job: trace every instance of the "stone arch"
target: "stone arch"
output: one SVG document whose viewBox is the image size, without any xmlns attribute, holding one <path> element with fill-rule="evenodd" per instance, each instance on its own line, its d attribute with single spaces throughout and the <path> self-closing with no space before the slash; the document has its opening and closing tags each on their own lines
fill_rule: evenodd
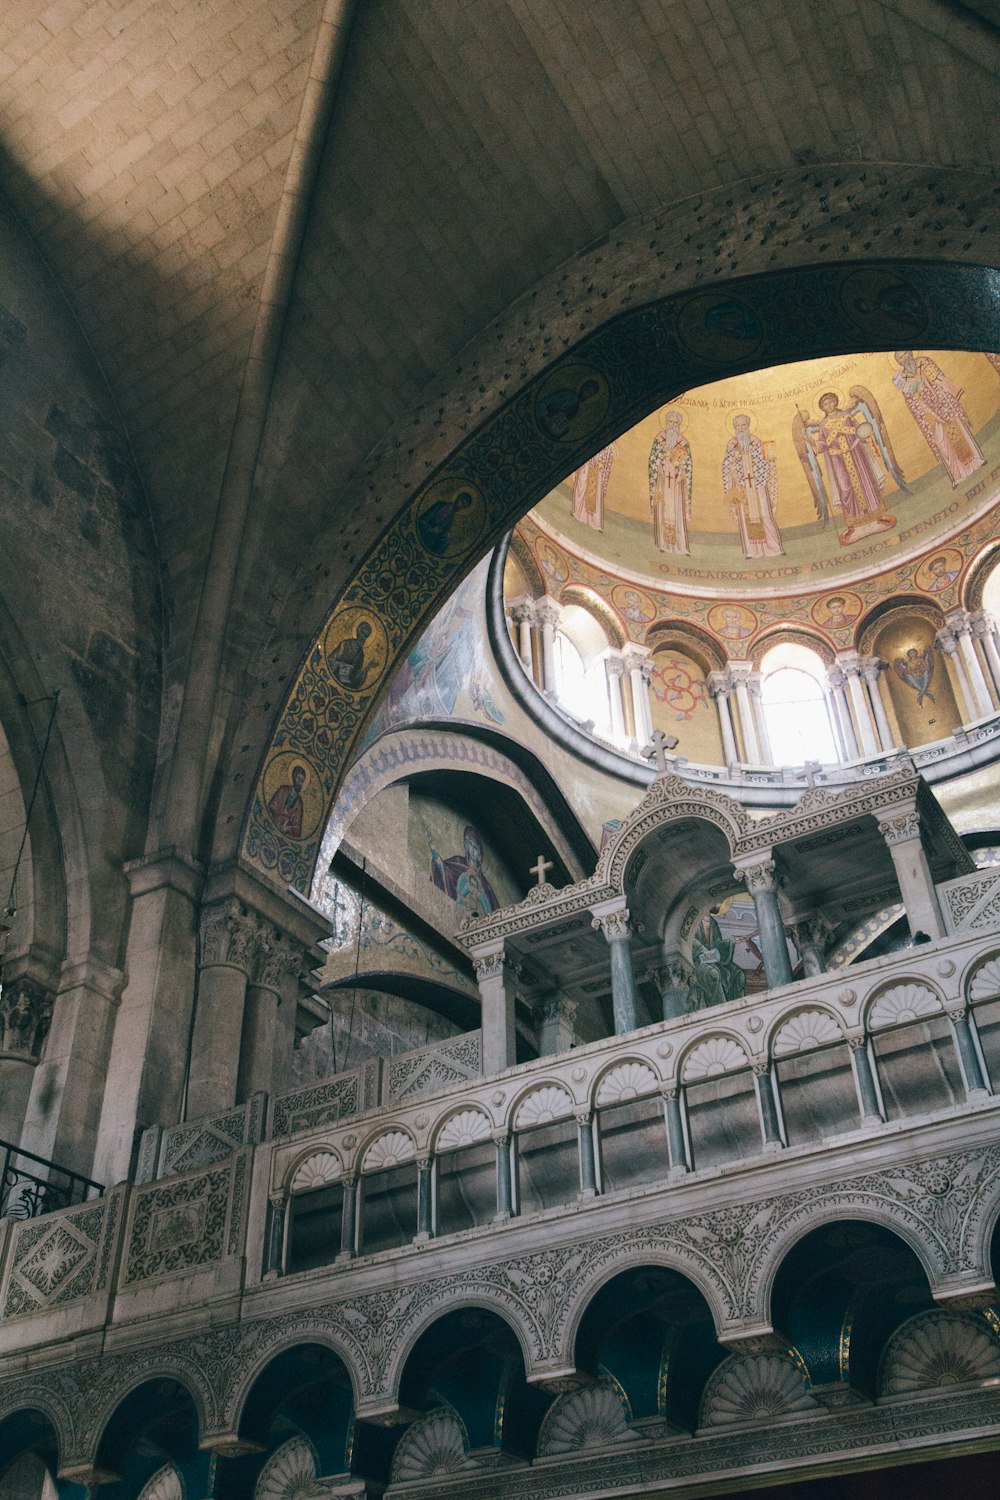
<svg viewBox="0 0 1000 1500">
<path fill-rule="evenodd" d="M 889 1001 L 898 1006 L 900 1014 L 908 1014 L 911 1009 L 915 1012 L 909 1019 L 918 1019 L 924 1015 L 943 1014 L 945 1006 L 940 987 L 922 974 L 908 976 L 901 974 L 874 987 L 862 1003 L 859 1016 L 867 1032 L 871 1030 L 872 1014 L 882 1001 L 884 1006 Z"/>
<path fill-rule="evenodd" d="M 558 601 L 563 605 L 575 605 L 585 610 L 599 625 L 607 638 L 608 645 L 620 648 L 624 647 L 630 638 L 616 610 L 596 593 L 592 588 L 583 585 L 570 583 L 561 588 Z"/>
<path fill-rule="evenodd" d="M 960 1231 L 961 1253 L 966 1269 L 974 1268 L 987 1282 L 995 1283 L 991 1254 L 994 1238 L 1000 1231 L 1000 1162 L 977 1182 L 975 1192 L 970 1195 L 970 1202 Z"/>
<path fill-rule="evenodd" d="M 590 1088 L 590 1103 L 592 1108 L 607 1107 L 613 1103 L 633 1098 L 646 1097 L 656 1092 L 664 1082 L 664 1077 L 651 1058 L 638 1054 L 614 1059 L 595 1073 Z M 622 1091 L 611 1097 L 601 1098 L 602 1092 L 615 1076 L 620 1074 Z M 640 1073 L 649 1073 L 655 1081 L 651 1087 L 646 1087 Z"/>
<path fill-rule="evenodd" d="M 310 643 L 271 734 L 239 733 L 249 755 L 267 738 L 249 806 L 238 788 L 252 762 L 235 774 L 218 813 L 223 823 L 243 813 L 242 857 L 267 877 L 307 891 L 318 850 L 318 839 L 280 836 L 265 811 L 273 760 L 290 746 L 313 767 L 327 812 L 353 748 L 364 732 L 394 665 L 458 581 L 516 519 L 574 467 L 644 414 L 697 381 L 846 349 L 889 349 L 913 334 L 913 317 L 919 312 L 924 344 L 947 343 L 959 336 L 966 347 L 991 346 L 1000 337 L 991 320 L 990 269 L 947 262 L 844 260 L 824 265 L 791 229 L 785 267 L 766 272 L 767 256 L 758 245 L 728 260 L 731 279 L 707 284 L 702 264 L 679 272 L 688 289 L 663 296 L 654 279 L 627 282 L 606 304 L 576 309 L 576 335 L 564 339 L 564 353 L 547 365 L 548 338 L 512 396 L 503 396 L 477 429 L 449 451 L 439 434 L 423 436 L 421 411 L 409 419 L 407 450 L 424 461 L 431 479 L 419 484 L 394 473 L 385 477 L 396 515 L 357 572 L 353 585 L 322 622 L 318 600 L 308 605 Z M 377 611 L 385 664 L 366 690 L 344 692 L 329 673 L 328 651 L 345 636 L 359 607 Z M 457 540 L 431 557 L 421 542 L 418 523 L 425 509 L 470 493 L 473 517 Z M 713 298 L 739 308 L 747 336 L 735 350 L 716 348 L 699 324 Z M 777 223 L 819 185 L 812 175 L 760 186 L 758 208 L 772 194 Z M 592 258 L 592 251 L 527 296 L 537 304 L 551 297 L 555 321 L 562 322 L 566 280 L 580 275 Z M 820 326 L 797 320 L 792 342 L 781 310 L 791 301 L 821 297 L 832 313 Z M 647 237 L 667 228 L 663 215 L 636 221 L 617 238 L 611 269 L 626 245 L 647 236 L 646 264 L 654 268 Z M 579 416 L 566 426 L 549 424 L 549 397 L 557 390 L 576 398 Z M 364 479 L 378 490 L 381 461 L 395 450 L 387 439 Z M 850 201 L 856 219 L 870 190 L 862 179 Z M 863 287 L 866 307 L 874 297 L 877 316 L 861 317 L 855 303 Z M 510 463 L 497 465 L 492 454 L 505 452 L 519 474 L 518 486 L 509 485 Z M 403 576 L 422 579 L 422 589 L 403 594 L 396 581 Z M 491 361 L 505 341 L 501 322 L 489 342 Z M 904 304 L 910 310 L 902 322 L 892 308 Z M 259 729 L 270 705 L 255 708 Z M 677 339 L 677 327 L 690 324 L 688 339 Z M 844 179 L 836 177 L 836 201 L 841 202 Z M 480 473 L 478 454 L 491 455 Z M 975 325 L 965 311 L 980 308 Z M 315 596 L 309 579 L 300 591 Z"/>
<path fill-rule="evenodd" d="M 708 630 L 692 621 L 668 621 L 651 624 L 646 634 L 645 643 L 655 655 L 658 650 L 673 649 L 689 656 L 707 674 L 724 668 L 725 662 L 718 643 Z"/>
<path fill-rule="evenodd" d="M 199 1441 L 214 1428 L 217 1399 L 211 1382 L 206 1374 L 192 1361 L 182 1359 L 172 1352 L 160 1362 L 152 1352 L 139 1370 L 123 1370 L 123 1378 L 114 1385 L 112 1392 L 93 1414 L 87 1426 L 85 1437 L 81 1434 L 81 1451 L 90 1462 L 95 1464 L 109 1427 L 122 1405 L 145 1386 L 160 1381 L 172 1381 L 183 1388 L 192 1403 L 197 1423 Z"/>
<path fill-rule="evenodd" d="M 477 1286 L 471 1282 L 458 1288 L 439 1288 L 432 1306 L 419 1308 L 404 1329 L 397 1332 L 396 1341 L 386 1368 L 384 1393 L 394 1401 L 398 1400 L 407 1363 L 421 1337 L 450 1312 L 466 1309 L 475 1309 L 495 1315 L 514 1334 L 520 1350 L 526 1375 L 532 1370 L 538 1359 L 537 1341 L 534 1349 L 528 1330 L 516 1312 L 513 1297 L 509 1300 L 502 1298 L 491 1288 Z"/>
<path fill-rule="evenodd" d="M 250 1361 L 244 1373 L 242 1365 L 234 1363 L 234 1377 L 228 1388 L 222 1404 L 220 1425 L 236 1434 L 240 1433 L 248 1400 L 258 1380 L 279 1356 L 300 1346 L 319 1345 L 329 1350 L 339 1359 L 350 1379 L 353 1402 L 357 1404 L 362 1386 L 357 1364 L 349 1344 L 343 1340 L 336 1327 L 305 1318 L 300 1321 L 285 1325 L 268 1339 L 271 1330 L 262 1329 L 256 1341 L 258 1347 L 247 1349 L 245 1357 Z"/>
<path fill-rule="evenodd" d="M 547 1110 L 555 1103 L 554 1095 L 551 1100 L 546 1098 L 546 1091 L 553 1090 L 570 1097 L 571 1107 L 555 1115 L 549 1114 L 549 1120 L 537 1120 L 533 1123 L 547 1123 L 553 1119 L 563 1119 L 571 1117 L 573 1110 L 579 1107 L 585 1102 L 583 1098 L 577 1095 L 570 1082 L 557 1076 L 547 1078 L 543 1077 L 534 1078 L 513 1095 L 504 1117 L 509 1123 L 512 1130 L 521 1129 L 520 1115 L 525 1104 L 538 1095 L 540 1108 Z"/>
<path fill-rule="evenodd" d="M 712 1318 L 716 1336 L 720 1338 L 730 1319 L 728 1309 L 730 1291 L 721 1281 L 711 1261 L 686 1245 L 666 1248 L 662 1244 L 646 1246 L 633 1241 L 626 1245 L 616 1245 L 599 1257 L 577 1283 L 559 1335 L 559 1348 L 553 1352 L 567 1368 L 575 1368 L 577 1341 L 583 1318 L 596 1295 L 619 1275 L 639 1264 L 675 1272 L 690 1281 L 704 1298 Z"/>
<path fill-rule="evenodd" d="M 748 655 L 754 667 L 759 670 L 764 656 L 773 648 L 782 644 L 795 644 L 815 653 L 827 668 L 833 663 L 835 653 L 830 641 L 821 631 L 802 626 L 779 623 L 766 629 L 753 638 Z"/>
<path fill-rule="evenodd" d="M 798 1243 L 817 1228 L 837 1222 L 861 1221 L 879 1226 L 901 1239 L 915 1255 L 926 1275 L 932 1291 L 945 1277 L 949 1249 L 929 1227 L 918 1209 L 902 1203 L 863 1197 L 860 1193 L 844 1190 L 832 1193 L 818 1202 L 809 1200 L 799 1205 L 782 1203 L 780 1225 L 753 1267 L 748 1283 L 748 1304 L 745 1310 L 748 1319 L 766 1326 L 770 1324 L 774 1283 L 783 1263 Z"/>
<path fill-rule="evenodd" d="M 837 1037 L 815 1044 L 816 1047 L 836 1044 L 847 1039 L 842 1017 L 834 1009 L 832 1005 L 817 1001 L 803 1001 L 791 1008 L 778 1014 L 772 1021 L 765 1033 L 762 1044 L 764 1053 L 768 1058 L 775 1058 L 775 1044 L 787 1027 L 793 1026 L 798 1018 L 805 1018 L 816 1013 L 830 1022 L 836 1030 Z M 780 1056 L 792 1056 L 801 1051 L 812 1050 L 808 1045 L 784 1051 Z"/>
<path fill-rule="evenodd" d="M 280 1189 L 281 1193 L 287 1197 L 299 1192 L 307 1192 L 311 1186 L 327 1185 L 339 1180 L 344 1174 L 345 1170 L 343 1156 L 331 1144 L 325 1143 L 318 1146 L 314 1144 L 305 1148 L 291 1158 L 283 1174 Z M 298 1183 L 299 1174 L 314 1161 L 319 1168 L 322 1158 L 330 1158 L 336 1169 L 334 1174 L 307 1185 Z"/>
<path fill-rule="evenodd" d="M 980 550 L 968 567 L 962 587 L 962 604 L 968 611 L 975 611 L 983 608 L 983 591 L 989 576 L 1000 560 L 1000 541 L 992 541 Z"/>
<path fill-rule="evenodd" d="M 739 1049 L 743 1056 L 743 1061 L 733 1066 L 718 1066 L 700 1076 L 705 1078 L 718 1077 L 725 1074 L 739 1072 L 753 1064 L 754 1057 L 747 1042 L 735 1028 L 720 1026 L 707 1035 L 699 1035 L 691 1039 L 679 1053 L 676 1066 L 676 1076 L 681 1083 L 696 1081 L 685 1076 L 689 1060 L 703 1048 L 709 1048 L 713 1042 L 728 1043 Z"/>
<path fill-rule="evenodd" d="M 430 1138 L 430 1148 L 435 1155 L 441 1148 L 440 1143 L 444 1132 L 451 1126 L 462 1132 L 464 1139 L 445 1145 L 445 1150 L 459 1149 L 463 1146 L 490 1139 L 494 1128 L 494 1122 L 486 1108 L 481 1104 L 462 1103 L 449 1109 L 434 1123 Z M 484 1129 L 479 1134 L 480 1127 L 465 1119 L 466 1116 L 474 1116 L 483 1122 Z M 463 1124 L 469 1127 L 462 1131 Z"/>
<path fill-rule="evenodd" d="M 894 616 L 912 613 L 927 621 L 936 630 L 945 624 L 944 613 L 937 601 L 919 593 L 907 594 L 898 594 L 882 600 L 863 613 L 856 627 L 855 636 L 860 651 L 867 654 L 873 650 L 876 638 L 888 619 Z"/>
<path fill-rule="evenodd" d="M 709 823 L 722 831 L 732 857 L 739 840 L 750 831 L 750 824 L 743 810 L 735 800 L 721 793 L 692 788 L 678 777 L 670 774 L 657 777 L 633 814 L 609 840 L 601 854 L 594 879 L 596 883 L 606 884 L 619 891 L 624 888 L 629 865 L 644 842 L 661 828 L 681 817 Z"/>
<path fill-rule="evenodd" d="M 960 992 L 971 1004 L 980 998 L 987 998 L 983 991 L 987 987 L 1000 997 L 1000 949 L 991 953 L 974 955 L 968 962 L 961 979 Z"/>
<path fill-rule="evenodd" d="M 51 1387 L 52 1381 L 39 1385 L 15 1381 L 0 1392 L 0 1428 L 10 1419 L 32 1411 L 39 1411 L 50 1424 L 55 1438 L 60 1468 L 77 1450 L 77 1427 L 71 1407 Z"/>
<path fill-rule="evenodd" d="M 411 1130 L 399 1122 L 391 1122 L 374 1127 L 359 1144 L 355 1158 L 361 1173 L 376 1171 L 378 1167 L 369 1165 L 368 1157 L 381 1142 L 389 1142 L 392 1138 L 401 1137 L 408 1141 L 410 1149 L 404 1156 L 394 1156 L 395 1162 L 401 1164 L 415 1159 L 417 1154 L 417 1142 Z M 399 1150 L 406 1150 L 401 1142 Z"/>
</svg>

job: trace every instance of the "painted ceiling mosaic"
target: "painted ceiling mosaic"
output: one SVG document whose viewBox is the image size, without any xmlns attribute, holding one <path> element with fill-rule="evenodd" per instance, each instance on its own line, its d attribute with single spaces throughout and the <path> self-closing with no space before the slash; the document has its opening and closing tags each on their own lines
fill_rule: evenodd
<svg viewBox="0 0 1000 1500">
<path fill-rule="evenodd" d="M 844 586 L 899 567 L 949 542 L 993 509 L 1000 497 L 1000 355 L 949 351 L 900 351 L 804 361 L 728 378 L 690 391 L 651 414 L 569 476 L 532 511 L 538 560 L 549 574 L 559 570 L 560 552 L 629 583 L 703 598 L 784 597 Z M 951 558 L 934 566 L 938 579 L 955 566 Z"/>
</svg>

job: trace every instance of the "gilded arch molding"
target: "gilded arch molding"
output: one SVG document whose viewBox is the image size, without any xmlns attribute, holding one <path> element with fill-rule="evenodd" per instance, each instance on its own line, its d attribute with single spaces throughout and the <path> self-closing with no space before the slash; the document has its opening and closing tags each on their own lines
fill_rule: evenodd
<svg viewBox="0 0 1000 1500">
<path fill-rule="evenodd" d="M 368 554 L 312 639 L 270 738 L 245 815 L 241 846 L 242 860 L 271 882 L 308 893 L 327 819 L 344 772 L 402 656 L 468 570 L 528 508 L 586 457 L 680 390 L 729 374 L 827 354 L 892 349 L 899 346 L 952 347 L 958 336 L 966 347 L 986 350 L 1000 346 L 1000 273 L 981 266 L 910 260 L 813 265 L 700 285 L 618 313 L 585 335 L 501 404 L 415 489 Z M 282 795 L 301 780 L 301 815 L 281 818 Z"/>
</svg>

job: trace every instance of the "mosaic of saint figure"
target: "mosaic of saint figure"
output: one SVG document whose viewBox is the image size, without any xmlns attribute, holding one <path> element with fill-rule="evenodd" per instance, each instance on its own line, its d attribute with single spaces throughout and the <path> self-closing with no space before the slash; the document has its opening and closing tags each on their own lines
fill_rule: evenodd
<svg viewBox="0 0 1000 1500">
<path fill-rule="evenodd" d="M 894 358 L 900 367 L 893 380 L 933 454 L 949 473 L 953 486 L 957 486 L 984 464 L 985 458 L 975 439 L 970 422 L 961 401 L 963 390 L 947 377 L 934 360 L 925 355 L 915 355 L 913 351 L 896 351 Z"/>
<path fill-rule="evenodd" d="M 354 636 L 346 636 L 328 652 L 328 663 L 333 678 L 342 685 L 354 689 L 364 686 L 368 676 L 378 664 L 365 662 L 366 644 L 372 633 L 372 627 L 367 621 L 363 620 L 358 623 Z"/>
<path fill-rule="evenodd" d="M 692 941 L 693 977 L 694 986 L 693 1009 L 707 1008 L 744 995 L 746 984 L 746 978 L 743 970 L 733 959 L 735 943 L 723 937 L 715 912 L 703 914 L 695 930 Z"/>
<path fill-rule="evenodd" d="M 780 532 L 776 523 L 777 497 L 777 470 L 774 442 L 762 440 L 751 432 L 749 415 L 741 413 L 732 418 L 733 435 L 728 441 L 722 464 L 722 481 L 725 498 L 737 523 L 744 555 L 748 558 L 783 555 Z"/>
<path fill-rule="evenodd" d="M 681 432 L 683 414 L 673 410 L 665 412 L 662 429 L 653 440 L 648 463 L 650 505 L 653 521 L 655 546 L 661 551 L 689 555 L 688 529 L 691 512 L 693 480 L 693 464 L 690 444 Z"/>
<path fill-rule="evenodd" d="M 267 803 L 267 810 L 277 830 L 290 838 L 301 839 L 303 819 L 303 802 L 301 793 L 306 780 L 306 769 L 300 765 L 294 765 L 291 772 L 291 782 L 282 785 L 277 788 Z"/>
<path fill-rule="evenodd" d="M 932 579 L 926 586 L 929 592 L 936 593 L 943 592 L 953 585 L 959 574 L 960 568 L 949 568 L 949 557 L 945 554 L 940 554 L 930 559 L 927 567 Z"/>
<path fill-rule="evenodd" d="M 468 824 L 463 833 L 464 854 L 443 858 L 436 849 L 431 849 L 431 877 L 434 883 L 470 915 L 481 916 L 498 909 L 499 901 L 483 869 L 484 850 L 480 834 L 474 826 Z"/>
<path fill-rule="evenodd" d="M 416 522 L 417 533 L 424 548 L 434 556 L 445 556 L 451 544 L 452 530 L 459 515 L 473 506 L 474 500 L 471 493 L 463 491 L 452 499 L 441 498 L 432 503 Z"/>
<path fill-rule="evenodd" d="M 933 651 L 929 648 L 921 650 L 915 647 L 909 647 L 904 656 L 896 657 L 893 663 L 894 669 L 898 677 L 917 694 L 917 705 L 922 706 L 925 698 L 936 703 L 934 694 L 930 692 L 930 685 L 934 672 L 935 660 Z"/>
<path fill-rule="evenodd" d="M 605 498 L 612 468 L 617 451 L 617 444 L 612 442 L 584 464 L 574 475 L 571 513 L 573 518 L 599 531 L 603 531 Z"/>
<path fill-rule="evenodd" d="M 884 511 L 883 492 L 889 474 L 901 489 L 906 489 L 877 401 L 864 386 L 851 387 L 848 406 L 841 407 L 840 399 L 833 391 L 822 394 L 817 401 L 823 416 L 817 421 L 798 411 L 792 425 L 793 439 L 814 498 L 818 518 L 825 528 L 833 505 L 842 512 L 846 525 L 838 537 L 841 545 L 848 546 L 870 534 L 894 527 L 897 519 Z"/>
</svg>

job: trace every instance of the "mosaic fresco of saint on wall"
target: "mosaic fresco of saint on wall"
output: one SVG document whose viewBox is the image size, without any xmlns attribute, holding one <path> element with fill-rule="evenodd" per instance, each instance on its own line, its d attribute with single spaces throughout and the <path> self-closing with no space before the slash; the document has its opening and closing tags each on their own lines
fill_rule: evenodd
<svg viewBox="0 0 1000 1500">
<path fill-rule="evenodd" d="M 925 549 L 929 532 L 979 516 L 997 499 L 1000 462 L 1000 360 L 981 353 L 901 351 L 810 361 L 729 378 L 685 393 L 617 439 L 612 465 L 608 447 L 543 500 L 536 512 L 544 525 L 563 532 L 620 573 L 626 570 L 687 584 L 789 590 L 856 573 Z M 565 568 L 554 552 L 541 563 L 554 583 Z"/>
</svg>

